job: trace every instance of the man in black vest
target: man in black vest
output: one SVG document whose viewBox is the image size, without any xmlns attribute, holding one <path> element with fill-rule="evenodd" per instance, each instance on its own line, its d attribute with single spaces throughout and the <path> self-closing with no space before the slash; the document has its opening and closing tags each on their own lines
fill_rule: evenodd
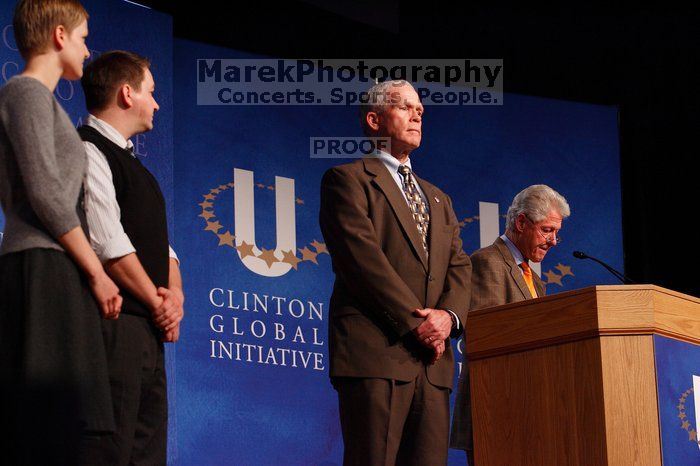
<svg viewBox="0 0 700 466">
<path fill-rule="evenodd" d="M 112 321 L 103 320 L 103 333 L 106 347 L 116 425 L 116 432 L 90 439 L 85 464 L 166 464 L 167 428 L 167 391 L 164 361 L 163 342 L 175 342 L 179 337 L 179 324 L 183 316 L 184 298 L 177 257 L 169 245 L 164 198 L 156 180 L 134 154 L 130 137 L 153 129 L 153 116 L 159 107 L 153 96 L 155 87 L 148 60 L 130 52 L 115 51 L 102 54 L 87 66 L 81 81 L 90 115 L 79 130 L 88 156 L 85 204 L 92 246 L 104 264 L 106 271 L 121 288 L 124 299 L 120 319 Z"/>
</svg>

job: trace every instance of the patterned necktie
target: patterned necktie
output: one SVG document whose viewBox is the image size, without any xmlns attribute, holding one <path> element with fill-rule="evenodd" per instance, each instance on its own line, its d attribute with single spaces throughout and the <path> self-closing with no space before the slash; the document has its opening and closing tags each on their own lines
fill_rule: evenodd
<svg viewBox="0 0 700 466">
<path fill-rule="evenodd" d="M 409 166 L 401 165 L 398 170 L 403 179 L 403 189 L 418 230 L 421 236 L 424 249 L 427 257 L 429 255 L 427 239 L 430 218 L 427 206 L 416 186 Z"/>
<path fill-rule="evenodd" d="M 533 279 L 532 270 L 527 262 L 523 261 L 520 265 L 523 271 L 523 276 L 530 292 L 533 298 L 537 298 L 538 296 L 535 288 Z"/>
</svg>

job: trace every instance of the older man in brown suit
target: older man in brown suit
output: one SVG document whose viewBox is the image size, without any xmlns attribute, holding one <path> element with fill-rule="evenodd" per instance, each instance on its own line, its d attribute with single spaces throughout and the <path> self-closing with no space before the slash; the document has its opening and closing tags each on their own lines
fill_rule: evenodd
<svg viewBox="0 0 700 466">
<path fill-rule="evenodd" d="M 362 124 L 366 134 L 389 139 L 389 151 L 330 169 L 322 180 L 320 223 L 332 260 L 336 278 L 330 304 L 329 343 L 331 380 L 338 393 L 340 418 L 345 448 L 344 465 L 446 465 L 449 433 L 449 398 L 454 368 L 451 338 L 459 336 L 464 325 L 469 300 L 470 262 L 462 247 L 459 228 L 449 197 L 436 187 L 412 173 L 409 153 L 420 145 L 423 109 L 416 91 L 406 81 L 392 81 L 375 85 L 368 93 L 376 103 L 362 107 Z"/>
<path fill-rule="evenodd" d="M 506 233 L 498 238 L 492 245 L 478 250 L 470 257 L 473 265 L 471 303 L 470 311 L 538 297 L 545 295 L 545 286 L 539 276 L 531 271 L 529 261 L 538 263 L 543 260 L 549 249 L 561 242 L 558 235 L 563 219 L 569 216 L 570 210 L 567 201 L 558 193 L 546 185 L 533 185 L 520 192 L 514 199 L 508 210 L 506 218 Z M 459 382 L 452 428 L 451 447 L 466 450 L 469 466 L 474 466 L 469 377 L 466 357 Z M 465 330 L 465 342 L 468 337 Z"/>
</svg>

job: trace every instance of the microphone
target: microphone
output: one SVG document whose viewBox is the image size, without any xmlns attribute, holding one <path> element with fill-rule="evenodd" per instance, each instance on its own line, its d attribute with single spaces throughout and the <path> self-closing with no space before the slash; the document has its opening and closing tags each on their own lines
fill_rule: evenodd
<svg viewBox="0 0 700 466">
<path fill-rule="evenodd" d="M 600 264 L 623 283 L 626 284 L 635 284 L 637 283 L 627 277 L 623 274 L 604 262 L 594 257 L 588 255 L 583 252 L 579 251 L 573 251 L 573 256 L 579 259 L 590 259 Z"/>
</svg>

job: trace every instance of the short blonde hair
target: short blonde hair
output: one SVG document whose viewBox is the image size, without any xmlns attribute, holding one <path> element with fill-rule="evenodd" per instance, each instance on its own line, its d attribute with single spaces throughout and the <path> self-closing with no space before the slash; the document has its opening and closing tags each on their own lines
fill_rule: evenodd
<svg viewBox="0 0 700 466">
<path fill-rule="evenodd" d="M 15 40 L 21 55 L 26 60 L 36 54 L 44 52 L 56 27 L 62 24 L 69 33 L 90 16 L 78 0 L 19 0 L 15 8 L 13 22 Z"/>
</svg>

